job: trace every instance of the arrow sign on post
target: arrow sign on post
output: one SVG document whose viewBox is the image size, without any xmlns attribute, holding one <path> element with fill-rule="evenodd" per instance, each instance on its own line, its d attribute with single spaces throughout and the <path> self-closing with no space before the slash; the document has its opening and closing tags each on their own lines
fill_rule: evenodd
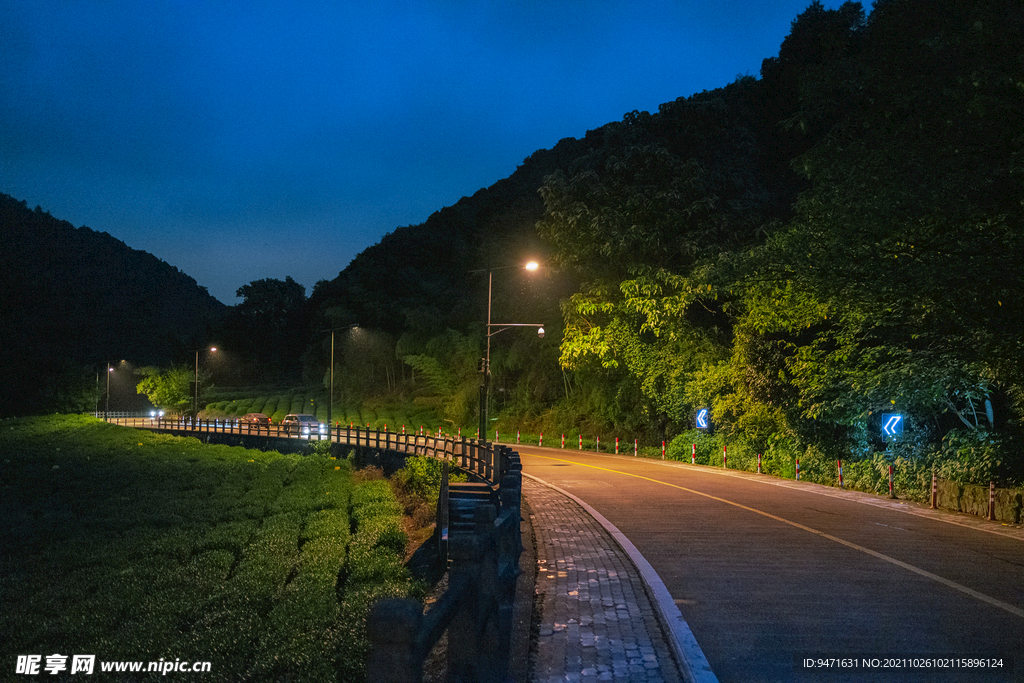
<svg viewBox="0 0 1024 683">
<path fill-rule="evenodd" d="M 887 437 L 895 437 L 903 433 L 903 419 L 902 415 L 889 413 L 883 413 L 881 417 L 883 434 Z"/>
<path fill-rule="evenodd" d="M 698 409 L 696 416 L 696 427 L 699 429 L 708 429 L 708 409 Z"/>
</svg>

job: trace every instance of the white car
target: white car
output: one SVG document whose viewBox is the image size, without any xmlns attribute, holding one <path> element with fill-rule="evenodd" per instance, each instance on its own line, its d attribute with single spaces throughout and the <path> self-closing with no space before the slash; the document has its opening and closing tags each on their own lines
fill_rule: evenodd
<svg viewBox="0 0 1024 683">
<path fill-rule="evenodd" d="M 281 424 L 285 434 L 296 434 L 300 436 L 308 437 L 315 434 L 325 435 L 329 432 L 327 425 L 318 421 L 314 415 L 304 414 L 287 414 Z"/>
</svg>

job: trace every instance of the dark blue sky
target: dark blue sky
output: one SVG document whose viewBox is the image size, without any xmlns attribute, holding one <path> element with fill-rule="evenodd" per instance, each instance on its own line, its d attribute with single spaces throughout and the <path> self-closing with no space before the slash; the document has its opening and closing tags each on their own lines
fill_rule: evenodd
<svg viewBox="0 0 1024 683">
<path fill-rule="evenodd" d="M 356 254 L 396 227 L 423 222 L 431 213 L 511 174 L 532 152 L 617 119 L 632 110 L 656 111 L 659 104 L 727 84 L 741 74 L 758 76 L 762 58 L 775 55 L 793 20 L 811 0 L 708 2 L 704 0 L 423 0 L 419 1 L 261 0 L 0 0 L 0 190 L 74 224 L 104 231 L 183 270 L 225 303 L 234 304 L 236 288 L 255 279 L 293 277 L 310 291 L 317 280 L 334 278 Z"/>
</svg>

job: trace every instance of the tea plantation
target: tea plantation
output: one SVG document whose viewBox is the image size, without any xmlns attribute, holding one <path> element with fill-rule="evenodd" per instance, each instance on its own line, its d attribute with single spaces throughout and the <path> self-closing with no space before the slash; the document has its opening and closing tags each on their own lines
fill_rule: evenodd
<svg viewBox="0 0 1024 683">
<path fill-rule="evenodd" d="M 212 666 L 202 681 L 362 681 L 366 654 L 365 617 L 372 602 L 382 596 L 407 596 L 415 591 L 401 560 L 406 538 L 401 529 L 401 510 L 386 480 L 355 482 L 348 462 L 317 456 L 283 455 L 201 443 L 196 439 L 158 435 L 109 425 L 85 416 L 55 416 L 0 421 L 0 652 L 0 679 L 14 675 L 17 657 L 27 655 L 95 655 L 98 661 L 208 661 Z M 89 680 L 125 680 L 125 674 L 105 674 L 97 668 Z M 158 674 L 140 674 L 131 680 L 169 680 Z"/>
<path fill-rule="evenodd" d="M 321 421 L 327 421 L 328 399 L 326 394 L 312 392 L 308 389 L 296 389 L 275 393 L 249 389 L 220 389 L 210 392 L 218 399 L 208 403 L 200 413 L 200 417 L 211 419 L 232 419 L 251 412 L 265 413 L 273 423 L 280 423 L 288 413 L 302 413 L 313 414 Z M 377 402 L 355 403 L 335 402 L 331 422 L 343 425 L 349 424 L 383 430 L 399 431 L 404 427 L 411 433 L 423 428 L 431 432 L 440 427 L 451 431 L 452 425 L 441 419 L 436 409 L 430 405 L 381 403 Z"/>
</svg>

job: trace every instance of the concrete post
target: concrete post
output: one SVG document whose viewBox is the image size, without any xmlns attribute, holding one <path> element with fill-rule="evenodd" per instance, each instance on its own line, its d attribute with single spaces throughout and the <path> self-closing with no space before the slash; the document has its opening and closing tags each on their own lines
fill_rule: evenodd
<svg viewBox="0 0 1024 683">
<path fill-rule="evenodd" d="M 449 627 L 449 632 L 458 634 L 458 638 L 450 638 L 448 651 L 449 667 L 449 678 L 452 683 L 502 683 L 505 674 L 500 665 L 501 653 L 495 608 L 498 596 L 498 572 L 494 528 L 496 512 L 493 504 L 481 503 L 476 506 L 473 533 L 451 534 L 449 552 L 452 560 L 451 581 L 455 582 L 457 576 L 465 575 L 476 587 L 474 599 L 466 599 Z"/>
<path fill-rule="evenodd" d="M 372 644 L 367 669 L 367 681 L 389 681 L 393 683 L 420 683 L 422 679 L 422 663 L 416 656 L 414 650 L 415 640 L 423 618 L 420 606 L 415 601 L 402 599 L 387 599 L 379 602 L 372 608 L 368 622 L 368 635 Z"/>
</svg>

